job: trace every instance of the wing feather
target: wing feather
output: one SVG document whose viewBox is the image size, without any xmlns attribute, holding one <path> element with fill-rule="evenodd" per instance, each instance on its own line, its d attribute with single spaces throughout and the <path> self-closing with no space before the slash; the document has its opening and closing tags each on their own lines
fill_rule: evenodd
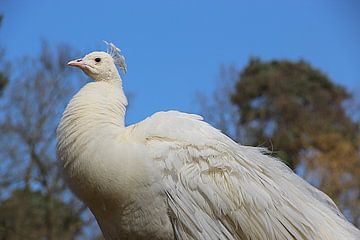
<svg viewBox="0 0 360 240">
<path fill-rule="evenodd" d="M 307 183 L 297 176 L 282 163 L 263 153 L 262 149 L 238 145 L 218 130 L 203 122 L 200 116 L 171 111 L 157 113 L 140 123 L 130 128 L 134 138 L 143 140 L 150 150 L 154 161 L 161 174 L 163 188 L 168 198 L 169 213 L 177 239 L 197 239 L 201 240 L 222 239 L 351 239 L 359 238 L 359 231 L 346 221 L 330 198 Z"/>
</svg>

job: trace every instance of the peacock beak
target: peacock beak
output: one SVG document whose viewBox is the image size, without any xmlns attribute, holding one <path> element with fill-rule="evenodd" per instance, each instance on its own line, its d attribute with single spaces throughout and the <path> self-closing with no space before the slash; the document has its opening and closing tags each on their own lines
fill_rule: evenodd
<svg viewBox="0 0 360 240">
<path fill-rule="evenodd" d="M 68 66 L 72 66 L 82 68 L 86 67 L 85 66 L 85 64 L 83 60 L 81 59 L 76 59 L 78 60 L 73 60 L 67 63 Z"/>
</svg>

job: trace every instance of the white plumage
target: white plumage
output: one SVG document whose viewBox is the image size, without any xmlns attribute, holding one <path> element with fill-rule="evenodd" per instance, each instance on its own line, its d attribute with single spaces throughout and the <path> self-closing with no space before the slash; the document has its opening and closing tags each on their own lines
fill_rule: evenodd
<svg viewBox="0 0 360 240">
<path fill-rule="evenodd" d="M 127 101 L 122 88 L 122 81 L 111 56 L 104 52 L 93 52 L 81 59 L 69 62 L 69 65 L 79 67 L 95 81 L 84 86 L 71 100 L 64 113 L 58 128 L 58 154 L 67 182 L 72 190 L 91 210 L 95 216 L 106 239 L 197 239 L 201 240 L 224 239 L 304 239 L 325 240 L 360 239 L 360 231 L 347 221 L 329 197 L 304 181 L 282 163 L 263 153 L 262 149 L 239 145 L 216 129 L 204 122 L 200 116 L 173 111 L 156 113 L 143 121 L 125 128 L 124 119 Z M 122 67 L 126 67 L 125 62 L 121 61 Z"/>
</svg>

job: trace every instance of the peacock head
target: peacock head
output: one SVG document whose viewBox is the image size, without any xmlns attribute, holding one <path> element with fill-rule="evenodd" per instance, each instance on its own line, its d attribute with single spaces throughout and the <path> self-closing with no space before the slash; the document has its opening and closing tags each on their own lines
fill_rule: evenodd
<svg viewBox="0 0 360 240">
<path fill-rule="evenodd" d="M 121 54 L 121 50 L 111 43 L 104 42 L 108 45 L 108 51 L 106 52 L 95 51 L 88 54 L 85 57 L 68 62 L 68 65 L 80 68 L 81 70 L 89 76 L 95 81 L 111 81 L 115 79 L 118 75 L 117 66 L 122 70 L 125 75 L 126 73 L 126 69 L 125 58 Z"/>
</svg>

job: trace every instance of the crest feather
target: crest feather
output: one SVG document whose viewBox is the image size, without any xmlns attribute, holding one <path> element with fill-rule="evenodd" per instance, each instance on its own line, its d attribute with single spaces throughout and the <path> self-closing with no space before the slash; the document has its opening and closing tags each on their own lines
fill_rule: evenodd
<svg viewBox="0 0 360 240">
<path fill-rule="evenodd" d="M 110 42 L 104 41 L 104 42 L 107 46 L 108 47 L 107 52 L 113 59 L 115 64 L 122 70 L 124 74 L 126 74 L 127 68 L 125 61 L 125 57 L 122 55 L 121 54 L 121 50 L 114 45 L 114 44 Z"/>
</svg>

